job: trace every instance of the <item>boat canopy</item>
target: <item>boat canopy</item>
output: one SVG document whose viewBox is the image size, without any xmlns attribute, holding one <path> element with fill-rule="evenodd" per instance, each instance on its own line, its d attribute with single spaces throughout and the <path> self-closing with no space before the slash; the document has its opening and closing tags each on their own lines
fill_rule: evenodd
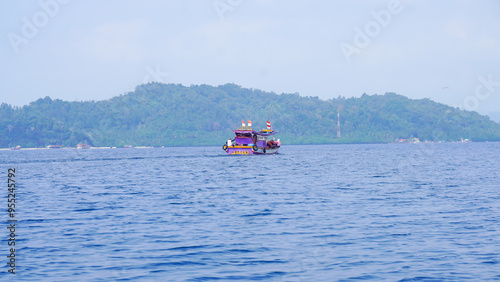
<svg viewBox="0 0 500 282">
<path fill-rule="evenodd" d="M 277 133 L 277 132 L 273 130 L 274 131 L 269 131 L 265 130 L 267 131 L 255 131 L 251 132 L 255 135 L 260 136 L 265 136 L 265 137 L 273 135 Z"/>
</svg>

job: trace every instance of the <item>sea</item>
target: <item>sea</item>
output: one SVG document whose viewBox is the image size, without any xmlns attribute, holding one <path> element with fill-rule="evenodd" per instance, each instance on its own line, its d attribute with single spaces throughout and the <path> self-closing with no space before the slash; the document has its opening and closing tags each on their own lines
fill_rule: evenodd
<svg viewBox="0 0 500 282">
<path fill-rule="evenodd" d="M 174 147 L 168 148 L 5 150 L 0 152 L 0 160 L 3 203 L 0 252 L 3 261 L 0 276 L 1 281 L 492 281 L 500 279 L 500 143 L 484 143 L 313 145 L 283 145 L 277 155 L 229 156 L 220 147 Z M 14 218 L 8 215 L 8 169 L 16 169 L 11 178 L 16 182 Z M 8 220 L 15 220 L 15 274 L 9 272 L 10 248 L 8 239 L 13 237 Z"/>
</svg>

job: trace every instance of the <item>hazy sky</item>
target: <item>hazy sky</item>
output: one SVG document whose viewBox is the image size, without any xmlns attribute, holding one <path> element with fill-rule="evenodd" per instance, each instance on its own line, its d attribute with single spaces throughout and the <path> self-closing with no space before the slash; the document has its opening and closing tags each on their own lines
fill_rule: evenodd
<svg viewBox="0 0 500 282">
<path fill-rule="evenodd" d="M 157 81 L 169 83 L 218 85 L 228 83 L 280 93 L 295 93 L 327 99 L 339 96 L 351 97 L 363 94 L 394 92 L 413 98 L 428 98 L 453 106 L 460 106 L 483 113 L 500 111 L 500 0 L 471 1 L 368 0 L 364 1 L 232 0 L 149 1 L 117 0 L 98 1 L 92 0 L 51 0 L 29 1 L 0 0 L 1 67 L 0 86 L 0 102 L 20 106 L 45 96 L 67 100 L 103 100 L 131 91 L 142 82 Z"/>
</svg>

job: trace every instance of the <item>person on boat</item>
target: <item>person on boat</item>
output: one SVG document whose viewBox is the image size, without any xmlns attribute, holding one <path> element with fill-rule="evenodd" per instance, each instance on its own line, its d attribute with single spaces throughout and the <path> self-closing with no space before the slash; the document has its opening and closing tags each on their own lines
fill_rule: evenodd
<svg viewBox="0 0 500 282">
<path fill-rule="evenodd" d="M 280 147 L 281 145 L 280 139 L 278 139 L 277 142 L 277 146 Z"/>
<path fill-rule="evenodd" d="M 230 137 L 229 140 L 227 142 L 227 146 L 230 147 L 232 146 L 232 141 Z"/>
<path fill-rule="evenodd" d="M 275 148 L 276 146 L 276 144 L 274 140 L 271 140 L 267 142 L 267 147 L 270 148 Z"/>
</svg>

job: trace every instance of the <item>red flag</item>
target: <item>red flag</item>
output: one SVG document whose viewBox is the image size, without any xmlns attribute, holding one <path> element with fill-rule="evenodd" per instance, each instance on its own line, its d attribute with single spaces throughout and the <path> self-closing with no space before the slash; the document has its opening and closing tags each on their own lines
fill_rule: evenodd
<svg viewBox="0 0 500 282">
<path fill-rule="evenodd" d="M 269 121 L 267 121 L 267 128 L 270 129 L 271 127 L 271 122 Z"/>
<path fill-rule="evenodd" d="M 248 121 L 248 126 L 251 127 L 252 127 L 252 123 L 249 119 Z"/>
<path fill-rule="evenodd" d="M 245 123 L 243 119 L 242 122 L 242 127 L 245 127 Z"/>
</svg>

